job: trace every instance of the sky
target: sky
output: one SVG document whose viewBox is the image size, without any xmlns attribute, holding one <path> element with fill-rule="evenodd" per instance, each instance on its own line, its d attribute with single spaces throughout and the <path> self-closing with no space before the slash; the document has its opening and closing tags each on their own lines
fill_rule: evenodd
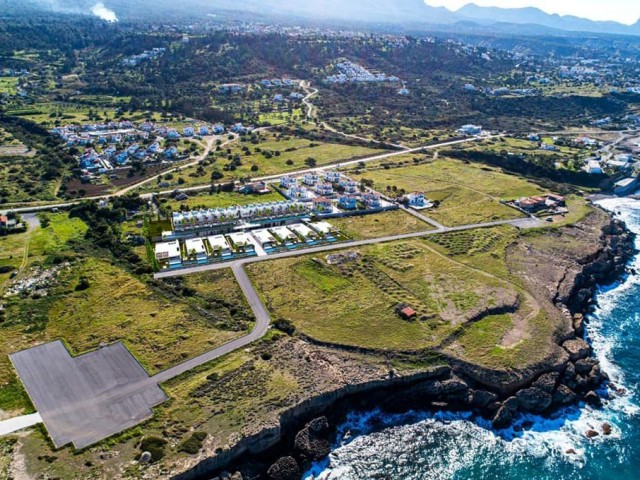
<svg viewBox="0 0 640 480">
<path fill-rule="evenodd" d="M 507 8 L 536 7 L 548 13 L 555 13 L 563 15 L 573 15 L 594 20 L 611 20 L 627 24 L 635 24 L 640 18 L 640 0 L 424 0 L 430 6 L 444 6 L 454 11 L 469 3 L 474 3 L 481 6 L 493 6 Z"/>
</svg>

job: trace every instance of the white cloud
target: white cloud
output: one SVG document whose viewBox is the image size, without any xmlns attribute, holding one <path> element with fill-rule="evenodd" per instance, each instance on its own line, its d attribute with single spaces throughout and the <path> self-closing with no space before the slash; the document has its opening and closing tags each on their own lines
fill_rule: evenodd
<svg viewBox="0 0 640 480">
<path fill-rule="evenodd" d="M 444 6 L 451 10 L 456 10 L 469 3 L 474 3 L 481 6 L 494 6 L 506 8 L 537 7 L 548 13 L 556 13 L 562 15 L 573 15 L 594 20 L 611 20 L 627 24 L 634 24 L 640 17 L 640 2 L 636 0 L 610 0 L 606 1 L 600 0 L 524 0 L 424 0 L 430 6 Z"/>
</svg>

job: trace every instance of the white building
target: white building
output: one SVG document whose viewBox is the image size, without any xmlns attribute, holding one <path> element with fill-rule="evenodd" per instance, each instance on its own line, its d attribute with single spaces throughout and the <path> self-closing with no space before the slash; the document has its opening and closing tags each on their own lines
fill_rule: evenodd
<svg viewBox="0 0 640 480">
<path fill-rule="evenodd" d="M 461 127 L 458 131 L 465 134 L 470 135 L 479 135 L 482 131 L 482 126 L 472 125 L 473 124 L 469 124 Z"/>
<path fill-rule="evenodd" d="M 301 237 L 308 241 L 317 238 L 317 233 L 306 225 L 302 224 L 295 224 L 287 227 Z"/>
<path fill-rule="evenodd" d="M 252 251 L 256 249 L 251 238 L 247 233 L 243 232 L 235 232 L 228 235 L 228 239 L 229 239 L 235 248 L 242 249 L 246 251 Z"/>
<path fill-rule="evenodd" d="M 170 267 L 177 266 L 181 265 L 182 261 L 181 256 L 181 251 L 179 241 L 175 240 L 177 241 L 156 243 L 155 246 L 155 255 L 156 259 L 160 262 L 168 262 Z"/>
<path fill-rule="evenodd" d="M 208 257 L 205 245 L 203 239 L 199 238 L 185 240 L 185 247 L 186 253 L 190 258 L 194 258 L 199 262 L 206 261 Z"/>
<path fill-rule="evenodd" d="M 268 229 L 262 229 L 260 230 L 256 230 L 251 232 L 253 236 L 261 247 L 264 249 L 273 247 L 277 244 L 277 240 L 271 233 Z"/>
<path fill-rule="evenodd" d="M 288 244 L 293 243 L 297 243 L 298 239 L 297 235 L 287 228 L 288 227 L 281 226 L 277 227 L 274 227 L 270 229 L 272 233 L 284 242 Z"/>
<path fill-rule="evenodd" d="M 218 235 L 216 236 L 211 236 L 207 238 L 212 251 L 214 254 L 218 254 L 222 256 L 226 256 L 231 255 L 232 251 L 230 246 L 225 236 L 223 235 Z"/>
</svg>

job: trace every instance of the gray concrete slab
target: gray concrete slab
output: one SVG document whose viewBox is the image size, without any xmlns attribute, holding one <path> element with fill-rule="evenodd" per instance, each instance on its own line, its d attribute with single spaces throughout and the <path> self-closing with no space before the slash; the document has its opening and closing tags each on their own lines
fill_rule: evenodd
<svg viewBox="0 0 640 480">
<path fill-rule="evenodd" d="M 10 355 L 11 360 L 25 386 L 28 393 L 39 412 L 55 446 L 59 448 L 71 442 L 78 449 L 89 446 L 135 425 L 151 417 L 153 407 L 165 401 L 167 397 L 155 381 L 151 380 L 147 373 L 121 342 L 117 343 L 77 357 L 72 357 L 62 342 L 56 341 Z"/>
</svg>

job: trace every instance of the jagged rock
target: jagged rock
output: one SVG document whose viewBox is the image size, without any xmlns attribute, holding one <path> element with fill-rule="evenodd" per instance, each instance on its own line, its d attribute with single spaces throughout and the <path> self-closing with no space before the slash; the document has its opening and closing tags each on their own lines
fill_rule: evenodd
<svg viewBox="0 0 640 480">
<path fill-rule="evenodd" d="M 602 372 L 600 366 L 595 364 L 589 373 L 588 378 L 588 382 L 590 386 L 596 387 L 600 385 L 604 381 L 604 377 Z"/>
<path fill-rule="evenodd" d="M 303 463 L 308 462 L 316 461 L 325 457 L 330 453 L 331 447 L 330 442 L 326 433 L 329 427 L 328 421 L 325 417 L 321 417 L 312 421 L 296 435 L 294 442 L 294 449 L 296 454 Z"/>
<path fill-rule="evenodd" d="M 530 388 L 518 391 L 516 395 L 520 407 L 531 412 L 541 412 L 547 409 L 552 404 L 552 398 L 550 394 L 535 387 Z"/>
<path fill-rule="evenodd" d="M 505 428 L 510 425 L 513 418 L 513 414 L 511 410 L 507 407 L 504 404 L 497 412 L 493 419 L 492 423 L 494 428 L 499 429 Z"/>
<path fill-rule="evenodd" d="M 576 400 L 576 394 L 567 386 L 561 383 L 553 395 L 553 403 L 560 406 L 563 406 L 571 404 Z"/>
<path fill-rule="evenodd" d="M 590 439 L 597 437 L 599 434 L 597 431 L 593 430 L 587 430 L 585 433 L 586 437 Z"/>
<path fill-rule="evenodd" d="M 582 339 L 571 339 L 564 342 L 562 346 L 568 352 L 570 356 L 570 360 L 575 361 L 586 358 L 590 355 L 591 351 L 591 347 Z"/>
<path fill-rule="evenodd" d="M 565 453 L 568 455 L 576 455 L 577 453 L 574 449 L 570 448 L 571 449 L 567 449 Z"/>
<path fill-rule="evenodd" d="M 503 402 L 503 406 L 508 409 L 513 413 L 517 412 L 518 408 L 518 401 L 516 397 L 511 397 L 509 398 Z"/>
<path fill-rule="evenodd" d="M 611 435 L 612 431 L 612 426 L 608 423 L 603 423 L 602 428 L 603 433 L 606 437 L 607 436 Z"/>
<path fill-rule="evenodd" d="M 576 389 L 582 391 L 586 390 L 588 386 L 588 378 L 584 376 L 580 375 L 576 375 Z"/>
<path fill-rule="evenodd" d="M 152 458 L 152 454 L 149 452 L 146 451 L 141 454 L 139 461 L 142 464 L 146 464 L 150 462 Z"/>
<path fill-rule="evenodd" d="M 602 406 L 602 401 L 600 397 L 594 392 L 593 391 L 589 391 L 585 396 L 585 400 L 588 404 L 598 408 Z"/>
<path fill-rule="evenodd" d="M 566 368 L 561 377 L 561 381 L 567 386 L 572 389 L 574 389 L 577 387 L 576 374 L 575 365 L 569 362 Z"/>
<path fill-rule="evenodd" d="M 468 389 L 468 385 L 463 381 L 456 378 L 455 378 L 442 382 L 442 393 L 446 395 L 451 395 L 460 393 L 464 392 Z"/>
<path fill-rule="evenodd" d="M 471 404 L 475 407 L 479 408 L 483 408 L 490 404 L 490 403 L 495 402 L 499 397 L 494 393 L 482 390 L 477 390 L 471 393 Z"/>
<path fill-rule="evenodd" d="M 231 476 L 231 480 L 244 480 L 244 478 L 241 472 L 236 472 Z"/>
<path fill-rule="evenodd" d="M 298 480 L 301 472 L 297 462 L 293 457 L 288 456 L 286 457 L 282 457 L 277 461 L 268 469 L 267 473 L 269 480 Z"/>
<path fill-rule="evenodd" d="M 576 373 L 584 375 L 589 373 L 595 365 L 599 363 L 597 359 L 593 358 L 584 358 L 586 359 L 581 359 L 575 362 L 575 369 Z"/>
<path fill-rule="evenodd" d="M 575 314 L 573 318 L 573 326 L 577 336 L 582 337 L 584 333 L 584 316 L 581 314 Z"/>
<path fill-rule="evenodd" d="M 425 382 L 418 387 L 428 396 L 433 397 L 437 397 L 441 395 L 443 391 L 442 383 L 437 380 L 432 380 Z"/>
<path fill-rule="evenodd" d="M 534 382 L 532 386 L 540 390 L 551 394 L 554 390 L 556 386 L 559 376 L 560 376 L 558 372 L 551 372 L 541 376 L 539 379 Z"/>
</svg>

